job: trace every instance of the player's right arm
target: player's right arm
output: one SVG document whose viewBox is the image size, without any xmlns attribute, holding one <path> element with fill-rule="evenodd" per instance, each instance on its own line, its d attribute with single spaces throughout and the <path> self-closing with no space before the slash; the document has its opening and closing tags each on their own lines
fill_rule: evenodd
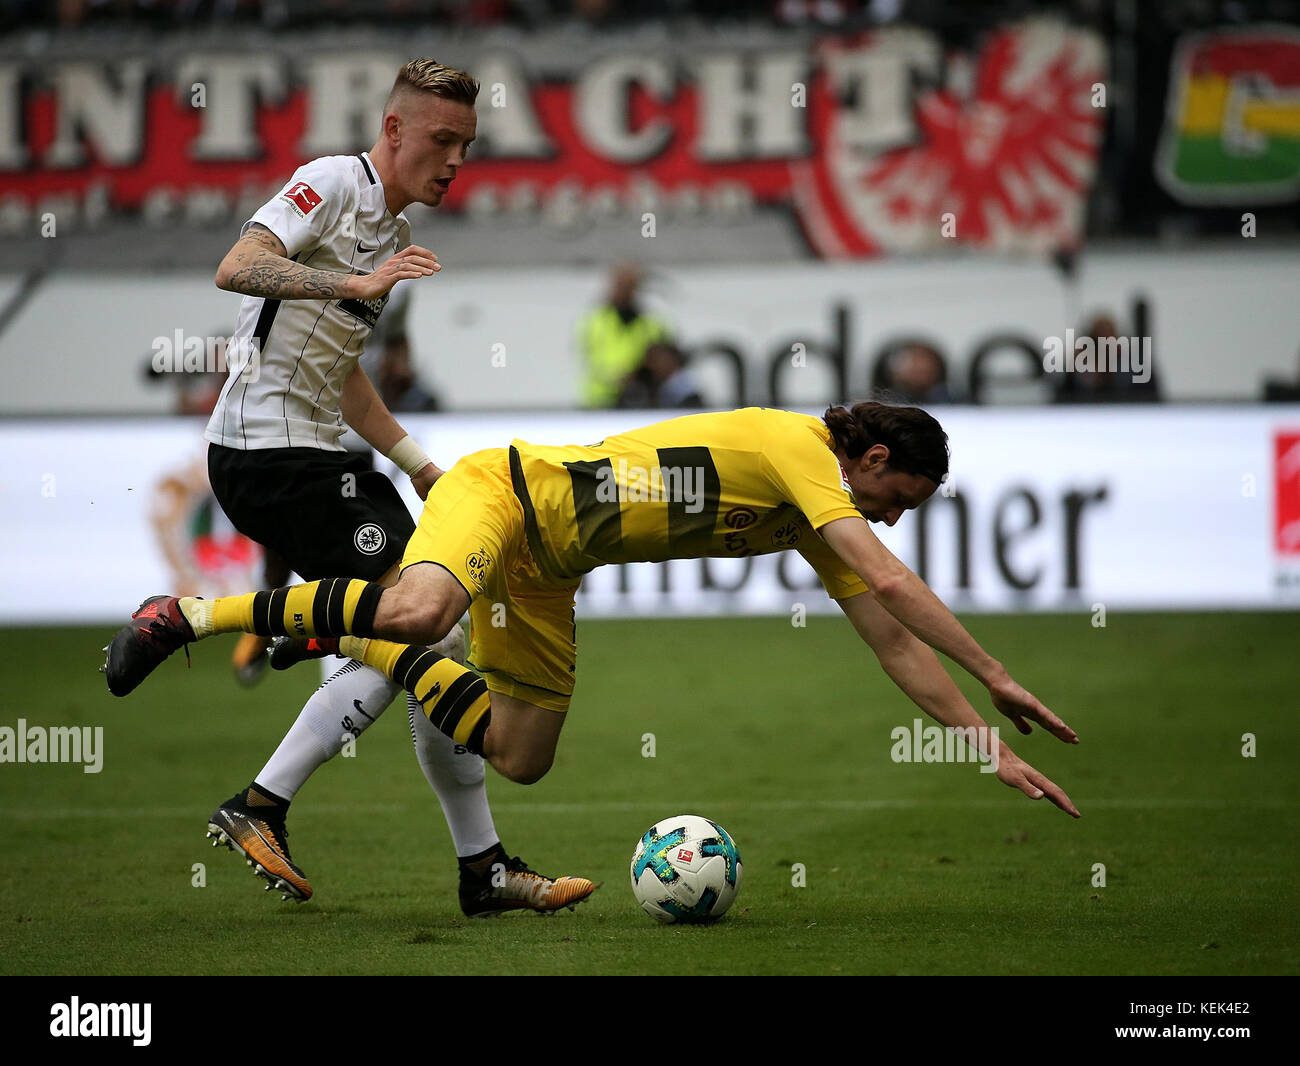
<svg viewBox="0 0 1300 1066">
<path fill-rule="evenodd" d="M 878 603 L 870 591 L 838 599 L 838 604 L 861 637 L 872 649 L 886 674 L 915 704 L 941 724 L 950 728 L 969 730 L 987 747 L 996 735 L 989 732 L 989 726 L 966 699 L 930 648 L 913 634 Z M 998 737 L 995 750 L 981 750 L 982 755 L 996 758 L 996 774 L 1003 783 L 1020 790 L 1031 799 L 1046 798 L 1076 818 L 1080 814 L 1065 792 L 1047 777 L 1022 760 Z"/>
<path fill-rule="evenodd" d="M 412 244 L 390 258 L 373 273 L 353 274 L 309 268 L 293 261 L 279 237 L 266 226 L 252 221 L 219 265 L 215 279 L 218 288 L 251 296 L 279 299 L 309 299 L 324 300 L 340 298 L 373 299 L 389 291 L 398 281 L 428 276 L 441 269 L 433 252 Z"/>
<path fill-rule="evenodd" d="M 334 245 L 336 262 L 347 261 L 355 235 L 358 199 L 355 176 L 340 157 L 323 157 L 301 166 L 282 190 L 254 213 L 217 269 L 215 281 L 219 288 L 249 296 L 283 300 L 373 299 L 386 294 L 398 280 L 426 277 L 440 269 L 434 254 L 414 244 L 400 250 L 377 269 L 369 274 L 311 268 L 305 265 L 322 246 Z"/>
<path fill-rule="evenodd" d="M 1075 733 L 1010 676 L 1006 669 L 974 640 L 928 586 L 878 540 L 862 513 L 855 506 L 848 481 L 823 436 L 824 428 L 815 434 L 805 425 L 786 422 L 763 453 L 770 479 L 780 497 L 796 506 L 834 554 L 872 593 L 876 601 L 920 641 L 954 660 L 987 687 L 994 706 L 1011 720 L 1022 734 L 1031 733 L 1030 721 L 1035 721 L 1066 743 L 1078 742 Z M 836 579 L 827 588 L 838 598 L 845 598 L 851 583 Z"/>
<path fill-rule="evenodd" d="M 920 640 L 955 661 L 988 688 L 993 705 L 1013 722 L 1023 735 L 1032 732 L 1031 721 L 1035 721 L 1066 743 L 1078 743 L 1076 733 L 1010 676 L 1005 667 L 980 646 L 925 583 L 880 542 L 861 516 L 835 519 L 817 530 L 842 561 L 865 582 L 879 604 Z"/>
</svg>

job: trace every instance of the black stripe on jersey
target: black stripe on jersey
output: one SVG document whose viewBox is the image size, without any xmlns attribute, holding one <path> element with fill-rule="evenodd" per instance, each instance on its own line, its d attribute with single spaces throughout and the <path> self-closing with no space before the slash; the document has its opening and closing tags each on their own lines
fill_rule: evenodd
<svg viewBox="0 0 1300 1066">
<path fill-rule="evenodd" d="M 253 337 L 258 346 L 258 352 L 264 349 L 270 330 L 277 315 L 282 301 L 278 299 L 265 298 L 254 329 Z"/>
<path fill-rule="evenodd" d="M 535 562 L 545 571 L 551 574 L 558 573 L 558 565 L 554 560 L 541 537 L 536 515 L 523 474 L 521 460 L 517 450 L 512 444 L 508 450 L 510 471 L 513 490 L 523 509 L 526 539 Z"/>
<path fill-rule="evenodd" d="M 376 184 L 376 178 L 364 155 L 362 154 L 358 154 L 359 159 L 371 184 L 372 185 Z"/>
<path fill-rule="evenodd" d="M 292 446 L 292 439 L 287 412 L 287 399 L 291 392 L 293 383 L 299 369 L 307 347 L 313 338 L 320 321 L 328 307 L 330 301 L 324 300 L 320 312 L 315 320 L 294 364 L 294 368 L 284 388 L 282 395 L 282 415 L 285 421 L 285 427 L 286 447 Z M 317 246 L 302 264 L 306 266 L 317 253 L 321 251 L 321 247 Z M 315 432 L 319 444 L 319 425 Z"/>
<path fill-rule="evenodd" d="M 266 350 L 269 335 L 282 301 L 265 298 L 254 328 L 253 339 L 256 346 L 255 351 L 259 359 Z M 248 375 L 242 375 L 244 388 L 241 392 L 239 422 L 242 436 L 246 447 L 248 441 L 244 416 L 244 404 L 250 379 Z M 300 253 L 294 255 L 290 261 L 297 263 Z M 222 436 L 225 437 L 223 420 Z"/>
<path fill-rule="evenodd" d="M 266 298 L 260 311 L 253 332 L 254 351 L 258 353 L 259 358 L 266 349 L 267 339 L 281 304 L 281 300 Z M 244 375 L 244 388 L 241 393 L 240 410 L 240 427 L 245 445 L 247 445 L 247 436 L 243 413 L 244 401 L 248 389 L 249 377 Z"/>
<path fill-rule="evenodd" d="M 670 498 L 667 503 L 670 558 L 692 557 L 708 553 L 715 530 L 720 500 L 720 480 L 709 449 L 701 446 L 656 449 L 660 467 L 679 471 L 682 478 L 689 469 L 693 478 L 702 476 L 703 484 L 696 484 L 696 490 L 703 493 L 700 509 L 694 513 L 687 511 L 687 501 L 682 498 Z"/>
<path fill-rule="evenodd" d="M 338 355 L 324 376 L 324 381 L 313 402 L 314 410 L 321 410 L 319 402 L 321 396 L 330 383 L 335 369 L 344 357 L 350 344 L 357 331 L 355 324 L 353 330 L 340 348 Z M 328 300 L 322 307 L 321 314 L 313 325 L 312 333 L 308 338 L 309 343 L 329 304 Z M 321 424 L 313 418 L 315 425 L 313 432 L 316 446 L 320 446 L 320 432 Z M 355 260 L 359 246 L 358 241 L 349 259 L 349 267 L 355 267 Z M 337 412 L 339 424 L 345 424 L 341 411 Z M 295 376 L 302 357 L 300 352 L 299 363 L 295 365 Z M 286 436 L 288 436 L 287 409 L 286 410 Z M 358 352 L 358 359 L 364 350 L 364 342 L 363 340 L 362 352 Z M 345 301 L 338 301 L 341 307 Z M 287 390 L 284 398 L 287 404 Z M 305 353 L 306 344 L 303 349 Z"/>
<path fill-rule="evenodd" d="M 611 459 L 593 461 L 567 462 L 563 464 L 570 473 L 580 548 L 586 554 L 602 559 L 610 558 L 622 543 L 621 509 Z M 613 498 L 601 499 L 602 495 Z"/>
</svg>

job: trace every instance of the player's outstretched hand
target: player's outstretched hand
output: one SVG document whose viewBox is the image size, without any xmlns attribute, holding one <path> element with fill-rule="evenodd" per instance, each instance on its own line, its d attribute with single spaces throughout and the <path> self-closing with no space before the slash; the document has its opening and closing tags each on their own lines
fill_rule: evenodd
<svg viewBox="0 0 1300 1066">
<path fill-rule="evenodd" d="M 1019 732 L 1026 735 L 1032 732 L 1032 727 L 1026 719 L 1037 722 L 1054 736 L 1066 743 L 1078 743 L 1077 734 L 1030 693 L 1008 676 L 989 685 L 990 696 L 995 707 L 1012 721 Z"/>
<path fill-rule="evenodd" d="M 398 281 L 430 276 L 441 269 L 436 256 L 429 250 L 420 246 L 410 245 L 391 257 L 377 269 L 369 274 L 355 275 L 352 280 L 353 294 L 363 299 L 374 299 L 390 291 Z"/>
<path fill-rule="evenodd" d="M 445 471 L 437 467 L 435 463 L 430 462 L 411 476 L 412 486 L 421 500 L 425 500 L 430 489 L 435 482 Z"/>
<path fill-rule="evenodd" d="M 1080 817 L 1080 813 L 1063 790 L 1049 779 L 1002 745 L 1000 749 L 996 775 L 1004 784 L 1018 789 L 1031 799 L 1047 798 L 1058 807 L 1075 818 Z"/>
</svg>

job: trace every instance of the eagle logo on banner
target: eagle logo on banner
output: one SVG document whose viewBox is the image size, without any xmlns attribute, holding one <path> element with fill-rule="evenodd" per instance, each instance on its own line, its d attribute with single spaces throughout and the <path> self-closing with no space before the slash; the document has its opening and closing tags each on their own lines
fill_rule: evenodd
<svg viewBox="0 0 1300 1066">
<path fill-rule="evenodd" d="M 877 31 L 857 39 L 831 38 L 817 46 L 824 84 L 821 98 L 831 102 L 810 114 L 818 154 L 809 161 L 792 164 L 792 193 L 808 239 L 818 254 L 835 259 L 891 252 L 923 252 L 960 244 L 1001 252 L 1048 252 L 1081 242 L 1086 201 L 1094 176 L 1104 129 L 1107 52 L 1099 35 L 1052 21 L 1032 21 L 992 32 L 978 56 L 943 55 L 933 34 L 906 28 Z M 838 96 L 852 86 L 870 92 L 871 64 L 906 63 L 921 80 L 911 111 L 897 107 L 878 109 L 882 122 L 838 104 Z"/>
</svg>

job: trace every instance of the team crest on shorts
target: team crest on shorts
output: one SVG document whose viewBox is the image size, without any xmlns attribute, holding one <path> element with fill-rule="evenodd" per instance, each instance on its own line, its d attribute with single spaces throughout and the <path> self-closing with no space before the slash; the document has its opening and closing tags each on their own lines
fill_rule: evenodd
<svg viewBox="0 0 1300 1066">
<path fill-rule="evenodd" d="M 386 543 L 386 537 L 382 528 L 373 523 L 366 523 L 359 527 L 354 536 L 354 546 L 365 555 L 374 555 L 382 551 Z"/>
<path fill-rule="evenodd" d="M 481 548 L 467 556 L 465 565 L 467 574 L 480 590 L 483 586 L 487 567 L 490 565 L 491 560 L 485 549 Z"/>
</svg>

